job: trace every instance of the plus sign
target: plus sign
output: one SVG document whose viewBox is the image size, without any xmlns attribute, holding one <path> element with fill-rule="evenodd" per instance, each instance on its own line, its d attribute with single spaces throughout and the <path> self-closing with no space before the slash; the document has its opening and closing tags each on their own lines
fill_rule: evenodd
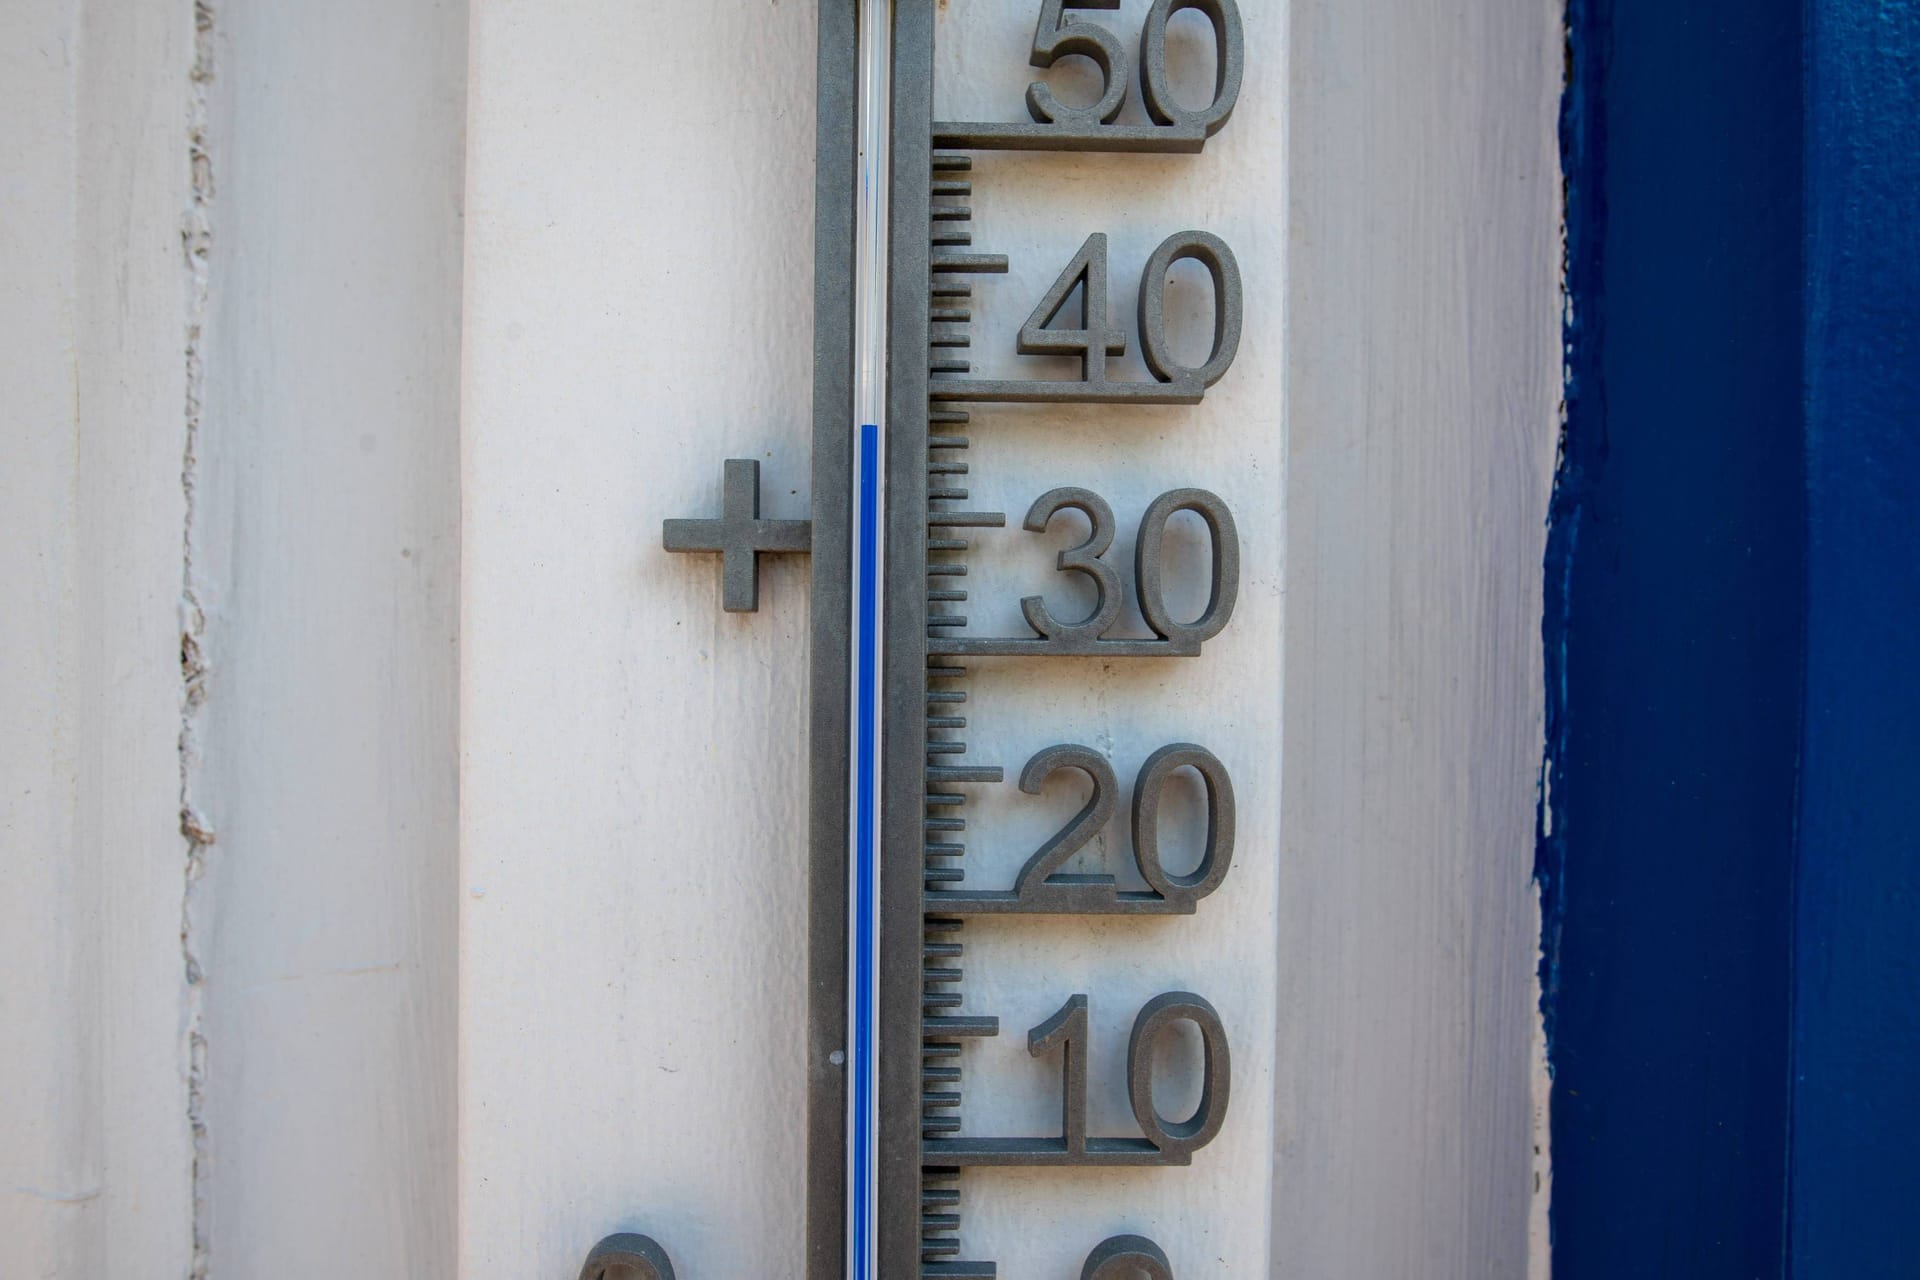
<svg viewBox="0 0 1920 1280">
<path fill-rule="evenodd" d="M 722 556 L 723 608 L 730 612 L 758 611 L 758 558 L 761 553 L 808 553 L 811 549 L 811 522 L 802 520 L 766 520 L 760 519 L 759 462 L 751 459 L 727 459 L 724 465 L 723 510 L 719 519 L 667 519 L 663 526 L 664 549 L 671 552 L 719 552 Z"/>
</svg>

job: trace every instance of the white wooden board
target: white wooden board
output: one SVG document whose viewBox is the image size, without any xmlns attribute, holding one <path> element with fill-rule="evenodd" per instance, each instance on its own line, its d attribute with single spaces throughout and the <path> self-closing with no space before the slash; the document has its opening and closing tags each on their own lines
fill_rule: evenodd
<svg viewBox="0 0 1920 1280">
<path fill-rule="evenodd" d="M 723 457 L 762 458 L 765 515 L 805 516 L 811 403 L 813 16 L 811 4 L 481 3 L 473 5 L 463 480 L 461 1071 L 461 1267 L 464 1276 L 573 1275 L 593 1242 L 616 1228 L 652 1229 L 687 1277 L 797 1275 L 802 1227 L 805 993 L 805 562 L 772 566 L 757 615 L 722 615 L 714 564 L 661 551 L 663 518 L 717 513 Z"/>
<path fill-rule="evenodd" d="M 0 5 L 0 115 L 8 124 L 0 150 L 0 378 L 7 414 L 0 444 L 0 721 L 7 729 L 0 751 L 0 935 L 7 953 L 0 994 L 0 1276 L 185 1275 L 191 1263 L 190 1177 L 180 917 L 187 847 L 179 832 L 181 458 L 185 439 L 180 216 L 187 192 L 182 71 L 190 45 L 188 7 L 102 1 Z"/>
<path fill-rule="evenodd" d="M 1530 880 L 1542 710 L 1540 582 L 1559 405 L 1559 175 L 1555 135 L 1562 44 L 1559 5 L 1546 0 L 1435 4 L 1413 0 L 1294 0 L 1290 228 L 1288 608 L 1284 769 L 1274 1275 L 1289 1280 L 1482 1280 L 1524 1275 L 1534 1182 L 1530 1049 L 1538 1024 L 1531 986 L 1539 931 Z"/>
</svg>

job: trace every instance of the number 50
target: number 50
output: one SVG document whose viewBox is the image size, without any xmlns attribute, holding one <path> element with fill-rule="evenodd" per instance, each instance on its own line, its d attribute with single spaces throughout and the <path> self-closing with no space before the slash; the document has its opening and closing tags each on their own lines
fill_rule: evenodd
<svg viewBox="0 0 1920 1280">
<path fill-rule="evenodd" d="M 1141 36 L 1141 86 L 1147 110 L 1156 123 L 1202 129 L 1209 137 L 1228 121 L 1240 91 L 1244 67 L 1244 36 L 1235 0 L 1156 0 L 1146 19 Z M 1067 17 L 1066 10 L 1116 10 L 1121 0 L 1042 0 L 1029 63 L 1037 68 L 1050 68 L 1061 56 L 1087 56 L 1103 74 L 1103 95 L 1089 107 L 1072 107 L 1060 102 L 1044 82 L 1031 83 L 1026 94 L 1030 114 L 1038 123 L 1087 128 L 1114 122 L 1123 104 L 1131 69 L 1128 52 L 1118 36 L 1104 27 Z M 1192 111 L 1180 105 L 1172 91 L 1166 60 L 1166 35 L 1171 16 L 1186 9 L 1198 10 L 1212 22 L 1216 46 L 1216 69 L 1213 99 L 1204 107 Z"/>
</svg>

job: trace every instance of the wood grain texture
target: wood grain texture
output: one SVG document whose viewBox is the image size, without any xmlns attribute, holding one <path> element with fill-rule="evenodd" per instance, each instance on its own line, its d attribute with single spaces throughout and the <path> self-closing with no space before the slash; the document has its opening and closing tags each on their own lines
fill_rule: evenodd
<svg viewBox="0 0 1920 1280">
<path fill-rule="evenodd" d="M 0 716 L 8 729 L 0 755 L 0 858 L 8 877 L 0 917 L 8 954 L 0 1006 L 8 1047 L 0 1056 L 0 1275 L 185 1275 L 191 1255 L 179 909 L 186 847 L 178 832 L 179 599 L 184 385 L 180 221 L 187 189 L 184 107 L 191 40 L 189 6 L 96 1 L 3 6 L 9 38 L 0 54 L 0 112 L 10 125 L 0 156 L 0 256 L 8 264 L 0 294 L 0 386 L 6 389 L 9 427 L 0 434 L 0 500 L 8 533 L 0 542 L 0 587 L 9 602 L 0 625 Z"/>
<path fill-rule="evenodd" d="M 188 942 L 201 970 L 199 1118 L 205 1126 L 198 1221 L 212 1277 L 444 1276 L 453 1244 L 455 867 L 459 284 L 465 22 L 461 4 L 353 0 L 324 6 L 214 6 L 207 94 L 209 243 L 190 584 L 203 612 L 204 702 L 193 718 L 201 757 L 190 784 L 194 807 L 214 838 L 190 905 Z"/>
<path fill-rule="evenodd" d="M 1530 875 L 1541 736 L 1540 576 L 1558 406 L 1558 169 L 1553 129 L 1559 82 L 1559 6 L 1545 1 L 1434 5 L 1405 0 L 1294 0 L 1292 27 L 1287 658 L 1280 940 L 1281 978 L 1273 1275 L 1289 1279 L 1472 1280 L 1525 1275 L 1530 1188 L 1529 1051 L 1536 1019 L 1530 993 L 1537 939 Z"/>
</svg>

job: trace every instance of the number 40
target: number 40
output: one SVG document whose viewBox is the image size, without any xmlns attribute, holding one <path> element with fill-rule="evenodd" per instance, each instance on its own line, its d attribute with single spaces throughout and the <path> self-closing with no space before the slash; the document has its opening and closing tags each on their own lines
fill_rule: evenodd
<svg viewBox="0 0 1920 1280">
<path fill-rule="evenodd" d="M 1243 293 L 1240 271 L 1231 249 L 1217 235 L 1191 229 L 1169 237 L 1153 252 L 1144 269 L 1139 292 L 1138 319 L 1143 358 L 1158 382 L 1205 388 L 1217 383 L 1235 359 L 1242 329 Z M 1020 328 L 1017 349 L 1024 355 L 1074 355 L 1082 361 L 1082 380 L 1094 384 L 1107 382 L 1107 357 L 1125 354 L 1126 335 L 1110 323 L 1108 245 L 1104 232 L 1090 235 Z M 1181 259 L 1199 262 L 1212 277 L 1214 307 L 1212 345 L 1208 359 L 1198 367 L 1183 366 L 1173 355 L 1166 329 L 1165 295 L 1168 272 Z M 1052 327 L 1077 287 L 1082 289 L 1083 317 L 1079 328 Z"/>
</svg>

